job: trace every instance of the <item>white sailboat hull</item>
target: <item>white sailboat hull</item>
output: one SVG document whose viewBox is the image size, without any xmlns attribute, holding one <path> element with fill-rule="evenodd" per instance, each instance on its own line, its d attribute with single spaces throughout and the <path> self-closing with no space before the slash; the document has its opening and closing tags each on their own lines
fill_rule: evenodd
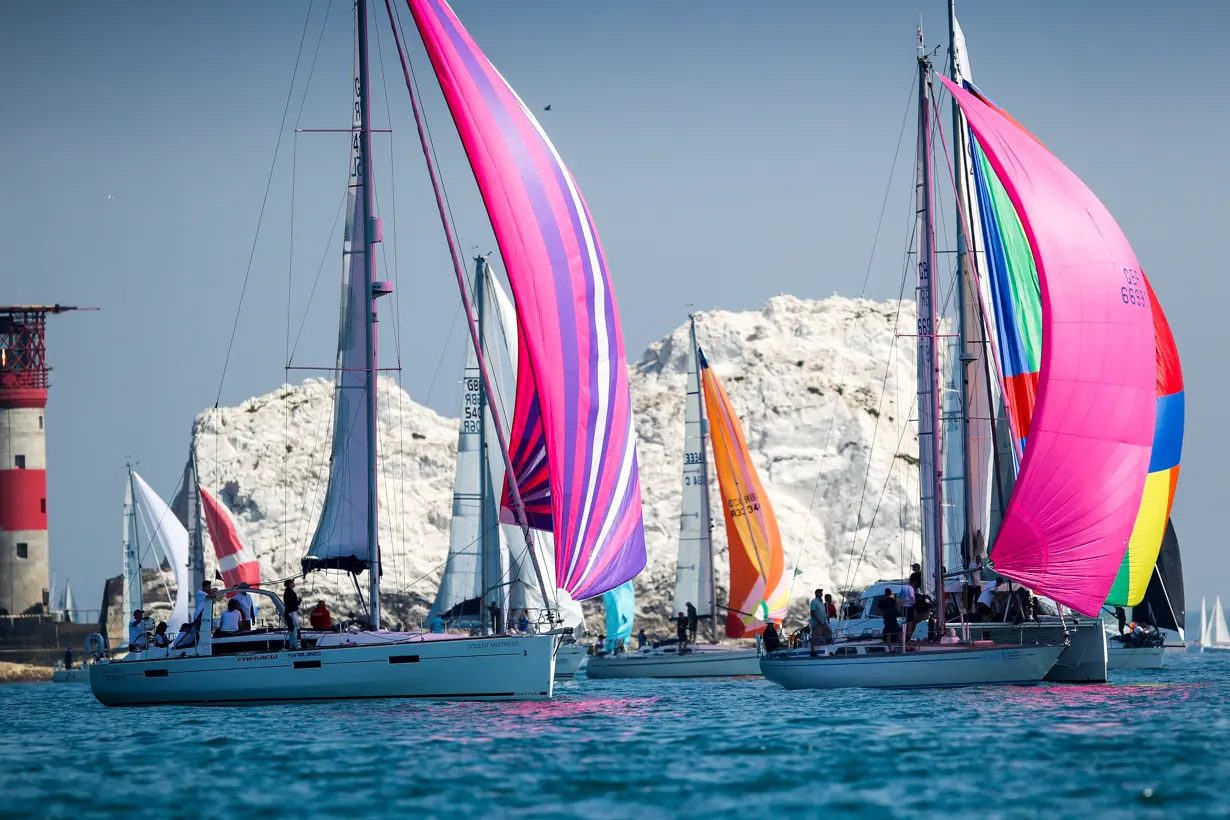
<svg viewBox="0 0 1230 820">
<path fill-rule="evenodd" d="M 548 700 L 552 696 L 555 637 L 539 636 L 407 640 L 394 643 L 377 643 L 217 655 L 188 655 L 177 658 L 140 658 L 99 662 L 90 666 L 90 687 L 100 703 L 109 706 L 248 703 L 380 698 L 414 698 L 452 700 Z"/>
<path fill-rule="evenodd" d="M 1032 685 L 1040 683 L 1062 653 L 1063 646 L 1037 646 L 945 647 L 923 647 L 915 652 L 875 655 L 808 657 L 808 650 L 796 650 L 791 653 L 777 653 L 761 658 L 760 665 L 765 677 L 787 689 L 883 688 L 897 689 L 961 687 L 983 685 Z"/>
<path fill-rule="evenodd" d="M 672 651 L 646 650 L 630 653 L 590 657 L 586 672 L 587 677 L 594 679 L 635 678 L 683 678 L 749 676 L 761 676 L 761 670 L 756 649 L 731 649 L 701 647 L 681 655 Z"/>
<path fill-rule="evenodd" d="M 1128 647 L 1117 641 L 1112 641 L 1108 643 L 1107 666 L 1108 670 L 1159 669 L 1163 668 L 1166 647 L 1162 646 L 1150 647 Z"/>
<path fill-rule="evenodd" d="M 576 676 L 587 656 L 587 648 L 579 644 L 567 644 L 559 647 L 556 653 L 554 669 L 554 679 L 559 680 L 570 680 Z"/>
</svg>

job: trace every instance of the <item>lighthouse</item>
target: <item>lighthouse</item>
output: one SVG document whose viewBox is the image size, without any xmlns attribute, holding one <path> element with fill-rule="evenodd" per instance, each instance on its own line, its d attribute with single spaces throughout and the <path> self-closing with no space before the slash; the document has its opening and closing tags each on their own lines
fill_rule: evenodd
<svg viewBox="0 0 1230 820">
<path fill-rule="evenodd" d="M 78 308 L 57 305 L 0 307 L 0 615 L 42 614 L 47 610 L 49 591 L 49 550 L 47 527 L 47 485 L 44 411 L 48 397 L 49 373 L 46 356 L 45 329 L 47 315 L 71 311 Z"/>
</svg>

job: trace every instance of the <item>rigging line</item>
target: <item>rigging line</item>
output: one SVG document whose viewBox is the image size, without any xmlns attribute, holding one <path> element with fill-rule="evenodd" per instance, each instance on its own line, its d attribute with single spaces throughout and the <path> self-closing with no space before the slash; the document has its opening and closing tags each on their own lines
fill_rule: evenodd
<svg viewBox="0 0 1230 820">
<path fill-rule="evenodd" d="M 296 128 L 299 127 L 302 121 L 302 115 L 313 76 L 324 35 L 327 28 L 327 24 L 332 6 L 332 2 L 326 2 L 326 11 L 322 22 L 321 29 L 313 55 L 305 83 L 304 91 L 302 95 L 296 117 Z"/>
<path fill-rule="evenodd" d="M 870 277 L 887 206 L 897 165 L 903 138 L 910 111 L 910 100 L 914 94 L 916 77 L 912 77 L 902 122 L 890 169 L 889 179 L 886 184 L 880 212 L 873 238 L 872 246 L 858 301 L 859 306 L 852 320 L 850 330 L 847 335 L 845 349 L 838 383 L 840 387 L 844 387 L 846 369 L 849 363 L 854 331 L 862 314 L 862 307 Z M 804 532 L 796 551 L 789 593 L 792 597 L 794 583 L 798 576 L 798 567 L 806 551 L 807 538 L 810 530 L 811 515 L 823 475 L 822 467 L 827 454 L 837 415 L 839 402 L 834 399 L 834 405 L 823 447 L 807 515 L 804 524 Z"/>
<path fill-rule="evenodd" d="M 231 356 L 244 301 L 251 274 L 264 216 L 267 207 L 278 156 L 284 135 L 285 127 L 302 56 L 309 21 L 314 0 L 309 5 L 300 39 L 290 85 L 288 89 L 279 127 L 273 158 L 271 162 L 257 222 L 234 319 L 214 406 L 219 406 Z"/>
<path fill-rule="evenodd" d="M 893 333 L 883 375 L 879 401 L 867 457 L 867 468 L 865 472 L 851 538 L 851 555 L 858 541 L 858 535 L 867 487 L 870 479 L 872 460 L 885 397 L 887 392 L 887 383 L 889 375 L 892 371 L 900 326 L 900 317 L 910 266 L 907 258 L 903 269 L 896 314 L 894 318 Z M 853 573 L 848 570 L 845 585 L 848 588 L 855 569 Z"/>
<path fill-rule="evenodd" d="M 397 223 L 396 194 L 396 174 L 394 164 L 395 151 L 392 146 L 392 118 L 388 92 L 388 84 L 385 72 L 382 50 L 382 41 L 380 35 L 381 26 L 373 26 L 377 48 L 377 64 L 380 70 L 382 95 L 384 99 L 387 120 L 390 131 L 389 150 L 389 173 L 392 208 L 392 228 L 390 235 L 394 249 L 394 263 L 392 269 L 394 284 L 394 293 L 399 295 L 397 262 L 398 256 L 398 244 L 395 232 Z M 395 297 L 393 305 L 394 320 L 393 325 L 395 350 L 399 369 L 401 366 L 400 334 L 399 329 L 400 321 L 399 300 Z M 388 266 L 386 244 L 382 242 L 381 255 L 384 259 L 386 269 Z"/>
</svg>

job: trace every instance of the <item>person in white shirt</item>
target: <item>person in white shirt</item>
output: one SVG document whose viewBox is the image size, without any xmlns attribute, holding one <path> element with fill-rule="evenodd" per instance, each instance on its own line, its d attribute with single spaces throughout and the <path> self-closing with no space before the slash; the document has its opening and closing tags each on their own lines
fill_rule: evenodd
<svg viewBox="0 0 1230 820">
<path fill-rule="evenodd" d="M 139 609 L 134 611 L 132 619 L 129 624 L 129 637 L 130 651 L 141 651 L 148 647 L 148 638 L 144 618 L 144 611 Z"/>
<path fill-rule="evenodd" d="M 916 624 L 915 606 L 916 598 L 914 587 L 907 583 L 900 588 L 898 595 L 898 602 L 907 625 L 907 636 L 912 638 L 914 628 Z"/>
<path fill-rule="evenodd" d="M 814 598 L 810 604 L 810 625 L 811 629 L 810 646 L 810 655 L 815 658 L 817 646 L 831 639 L 832 631 L 822 589 L 816 589 Z"/>
<path fill-rule="evenodd" d="M 216 592 L 212 589 L 211 580 L 204 580 L 200 589 L 195 592 L 195 601 L 194 620 L 199 620 L 205 610 L 207 601 L 216 597 Z"/>
<path fill-rule="evenodd" d="M 219 633 L 224 634 L 234 634 L 239 632 L 243 614 L 237 600 L 233 599 L 228 602 L 227 608 L 222 614 L 219 620 Z"/>
<path fill-rule="evenodd" d="M 251 595 L 246 591 L 251 586 L 246 582 L 241 582 L 237 585 L 241 590 L 233 598 L 238 604 L 247 628 L 251 628 L 255 618 L 255 609 Z"/>
<path fill-rule="evenodd" d="M 981 621 L 989 620 L 992 615 L 992 605 L 998 586 L 1002 581 L 1002 579 L 997 578 L 984 587 L 978 598 L 974 613 L 975 619 Z"/>
</svg>

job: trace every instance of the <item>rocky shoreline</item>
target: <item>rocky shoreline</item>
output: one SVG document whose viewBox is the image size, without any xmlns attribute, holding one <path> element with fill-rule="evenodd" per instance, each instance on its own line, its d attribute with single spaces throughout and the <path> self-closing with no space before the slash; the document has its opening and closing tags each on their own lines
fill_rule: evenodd
<svg viewBox="0 0 1230 820">
<path fill-rule="evenodd" d="M 53 669 L 49 667 L 7 662 L 0 662 L 0 683 L 18 683 L 47 682 L 52 680 Z"/>
</svg>

